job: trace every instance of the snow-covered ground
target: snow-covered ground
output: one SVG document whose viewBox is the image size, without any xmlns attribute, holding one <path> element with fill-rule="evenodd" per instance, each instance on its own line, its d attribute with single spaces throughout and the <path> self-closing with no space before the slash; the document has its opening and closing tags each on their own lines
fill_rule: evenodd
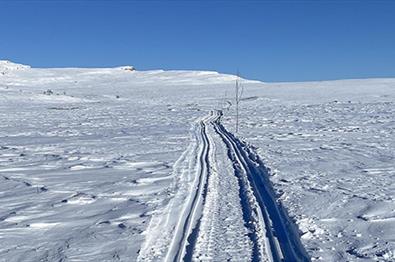
<svg viewBox="0 0 395 262">
<path fill-rule="evenodd" d="M 270 177 L 277 200 L 274 209 L 287 210 L 286 219 L 293 221 L 300 231 L 290 237 L 298 237 L 312 260 L 333 261 L 395 261 L 395 79 L 376 79 L 297 83 L 265 83 L 243 80 L 244 94 L 241 104 L 239 141 L 219 131 L 214 121 L 206 120 L 212 110 L 223 109 L 222 123 L 227 130 L 234 133 L 234 114 L 233 97 L 235 76 L 207 72 L 185 71 L 130 71 L 128 67 L 88 69 L 37 69 L 8 62 L 0 61 L 0 261 L 116 261 L 155 260 L 177 256 L 179 246 L 188 249 L 185 232 L 198 221 L 200 230 L 194 237 L 193 259 L 234 258 L 245 260 L 257 249 L 255 258 L 266 259 L 258 249 L 268 250 L 269 241 L 259 245 L 259 220 L 253 228 L 246 227 L 246 205 L 259 211 L 260 200 L 238 189 L 251 183 L 240 181 L 257 162 L 256 157 L 236 160 L 228 156 L 244 153 L 244 149 L 258 152 Z M 192 199 L 194 188 L 200 188 L 205 198 Z M 252 161 L 236 172 L 244 161 Z M 203 180 L 200 187 L 196 174 Z M 186 230 L 175 230 L 185 224 Z M 250 230 L 258 231 L 253 237 Z"/>
</svg>

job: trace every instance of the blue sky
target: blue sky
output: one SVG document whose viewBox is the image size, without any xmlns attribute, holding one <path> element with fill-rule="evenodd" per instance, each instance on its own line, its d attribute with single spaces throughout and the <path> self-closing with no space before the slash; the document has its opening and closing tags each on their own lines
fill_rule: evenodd
<svg viewBox="0 0 395 262">
<path fill-rule="evenodd" d="M 48 0 L 36 1 L 0 0 L 0 59 L 6 59 L 39 67 L 104 67 L 130 64 L 141 70 L 150 69 L 190 69 L 213 70 L 226 73 L 235 73 L 238 69 L 243 77 L 268 81 L 293 81 L 380 77 L 395 77 L 395 1 L 207 1 L 77 1 L 52 1 Z"/>
</svg>

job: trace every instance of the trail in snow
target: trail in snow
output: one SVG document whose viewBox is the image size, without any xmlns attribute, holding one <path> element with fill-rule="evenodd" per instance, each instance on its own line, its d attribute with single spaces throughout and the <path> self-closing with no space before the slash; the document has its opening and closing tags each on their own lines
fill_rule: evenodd
<svg viewBox="0 0 395 262">
<path fill-rule="evenodd" d="M 143 244 L 138 257 L 138 261 L 152 261 L 161 260 L 172 261 L 177 258 L 182 259 L 186 252 L 191 250 L 190 246 L 187 251 L 188 243 L 192 240 L 191 233 L 201 216 L 203 201 L 203 196 L 207 191 L 206 187 L 209 170 L 208 156 L 209 152 L 209 143 L 206 131 L 206 124 L 212 118 L 217 116 L 211 115 L 197 120 L 192 127 L 192 134 L 191 143 L 187 149 L 176 162 L 173 168 L 173 173 L 175 180 L 173 187 L 175 194 L 164 209 L 160 211 L 161 215 L 154 215 L 145 234 L 147 239 Z"/>
<path fill-rule="evenodd" d="M 219 118 L 215 121 L 214 126 L 217 132 L 221 137 L 228 148 L 228 155 L 233 161 L 236 175 L 240 177 L 241 184 L 247 192 L 246 197 L 251 198 L 250 203 L 254 203 L 249 207 L 254 212 L 249 218 L 248 224 L 251 223 L 256 227 L 251 227 L 252 231 L 252 238 L 256 247 L 253 253 L 252 260 L 257 261 L 264 259 L 268 259 L 271 261 L 308 261 L 309 259 L 301 243 L 296 229 L 288 217 L 285 210 L 277 200 L 268 177 L 268 172 L 258 155 L 254 152 L 243 142 L 238 139 L 223 126 Z M 265 232 L 264 241 L 262 238 L 262 232 Z M 252 191 L 254 197 L 248 193 Z M 264 252 L 261 247 L 264 247 Z"/>
<path fill-rule="evenodd" d="M 212 143 L 211 149 L 213 153 L 210 156 L 211 169 L 210 174 L 207 195 L 200 226 L 200 232 L 194 252 L 193 260 L 204 261 L 245 261 L 250 257 L 253 244 L 248 235 L 249 231 L 245 224 L 243 217 L 242 203 L 240 201 L 238 180 L 234 173 L 233 165 L 227 154 L 227 150 L 226 146 L 221 139 L 213 139 L 218 137 L 215 131 L 210 124 L 207 131 Z"/>
<path fill-rule="evenodd" d="M 197 177 L 198 181 L 196 186 L 196 190 L 192 190 L 189 200 L 190 204 L 184 211 L 182 215 L 182 219 L 179 221 L 179 225 L 175 233 L 175 234 L 180 236 L 180 241 L 173 241 L 169 251 L 167 259 L 172 257 L 172 251 L 176 249 L 174 260 L 179 261 L 183 259 L 187 260 L 191 260 L 195 244 L 199 233 L 200 223 L 200 219 L 202 215 L 202 210 L 205 200 L 207 192 L 208 178 L 210 171 L 209 152 L 210 154 L 210 143 L 206 129 L 206 123 L 209 122 L 212 116 L 210 116 L 200 121 L 200 132 L 199 141 L 201 144 L 201 148 L 198 155 L 198 160 L 199 158 Z"/>
<path fill-rule="evenodd" d="M 146 233 L 147 239 L 140 253 L 139 260 L 144 261 L 162 260 L 169 261 L 239 260 L 262 261 L 310 261 L 300 241 L 296 228 L 289 219 L 285 210 L 277 201 L 269 180 L 267 170 L 258 156 L 251 148 L 225 129 L 220 120 L 223 112 L 214 111 L 196 122 L 193 129 L 194 136 L 190 146 L 184 153 L 177 162 L 174 169 L 174 174 L 176 181 L 174 196 L 162 212 L 153 218 Z"/>
</svg>

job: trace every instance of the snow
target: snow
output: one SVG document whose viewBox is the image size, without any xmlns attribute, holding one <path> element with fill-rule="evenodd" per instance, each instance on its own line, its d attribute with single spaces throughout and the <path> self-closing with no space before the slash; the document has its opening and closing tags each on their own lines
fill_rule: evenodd
<svg viewBox="0 0 395 262">
<path fill-rule="evenodd" d="M 0 60 L 0 71 L 3 75 L 9 71 L 19 70 L 28 69 L 30 68 L 30 66 L 26 65 L 19 64 L 11 62 L 12 61 L 4 60 Z"/>
<path fill-rule="evenodd" d="M 196 177 L 195 157 L 203 145 L 195 135 L 196 124 L 214 109 L 223 109 L 222 122 L 229 131 L 234 132 L 234 107 L 227 102 L 233 99 L 235 76 L 202 71 L 124 70 L 129 67 L 80 69 L 76 68 L 39 69 L 0 60 L 0 261 L 80 260 L 87 261 L 126 261 L 145 260 L 152 261 L 167 254 L 177 224 Z M 395 79 L 364 79 L 295 83 L 265 83 L 243 79 L 244 97 L 240 104 L 240 137 L 258 152 L 269 172 L 275 193 L 299 231 L 301 242 L 312 260 L 327 261 L 395 261 L 395 150 Z M 207 193 L 204 204 L 196 204 L 196 216 L 202 215 L 199 234 L 196 239 L 195 251 L 201 259 L 220 258 L 247 258 L 253 245 L 246 234 L 238 192 L 238 185 L 225 145 L 211 127 L 206 130 L 211 146 L 209 152 L 211 163 L 216 163 L 208 176 Z M 50 89 L 54 94 L 43 94 Z"/>
<path fill-rule="evenodd" d="M 264 103 L 245 103 L 242 118 L 241 133 L 253 144 L 259 148 L 260 155 L 264 158 L 267 165 L 272 168 L 272 180 L 278 193 L 302 232 L 302 239 L 312 257 L 326 261 L 350 261 L 365 258 L 392 261 L 394 257 L 394 222 L 388 219 L 395 214 L 394 191 L 394 138 L 395 92 L 394 79 L 368 79 L 307 83 L 279 84 L 265 88 Z M 366 218 L 373 211 L 381 221 L 376 223 Z"/>
</svg>

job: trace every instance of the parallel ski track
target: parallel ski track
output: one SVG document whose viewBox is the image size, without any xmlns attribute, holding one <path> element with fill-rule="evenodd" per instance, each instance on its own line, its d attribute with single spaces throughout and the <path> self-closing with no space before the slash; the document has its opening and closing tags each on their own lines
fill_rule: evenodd
<svg viewBox="0 0 395 262">
<path fill-rule="evenodd" d="M 194 247 L 199 233 L 200 223 L 203 208 L 207 192 L 208 179 L 210 174 L 210 163 L 209 159 L 210 147 L 210 140 L 207 134 L 206 128 L 206 124 L 214 121 L 220 116 L 211 111 L 211 115 L 199 121 L 200 128 L 199 137 L 199 141 L 201 145 L 198 155 L 199 162 L 198 167 L 198 182 L 196 188 L 191 193 L 189 198 L 191 201 L 190 208 L 186 210 L 183 215 L 186 219 L 180 223 L 184 224 L 179 230 L 175 232 L 176 235 L 180 235 L 178 243 L 172 243 L 170 249 L 170 250 L 176 248 L 176 252 L 174 257 L 167 256 L 166 261 L 191 261 L 192 259 Z"/>
<path fill-rule="evenodd" d="M 300 241 L 297 230 L 290 220 L 284 208 L 276 200 L 275 194 L 268 177 L 268 171 L 256 153 L 231 133 L 225 129 L 221 121 L 222 111 L 212 111 L 209 115 L 199 121 L 195 130 L 199 145 L 196 178 L 190 194 L 186 200 L 186 204 L 174 233 L 165 261 L 191 261 L 199 233 L 201 220 L 206 199 L 208 183 L 211 165 L 216 163 L 210 163 L 210 151 L 213 146 L 212 138 L 207 134 L 207 125 L 211 125 L 227 147 L 229 159 L 233 162 L 234 173 L 239 182 L 239 196 L 245 225 L 249 231 L 248 235 L 253 245 L 250 261 L 270 261 L 275 262 L 288 261 L 293 262 L 310 260 Z"/>
<path fill-rule="evenodd" d="M 257 208 L 251 206 L 242 208 L 251 214 L 244 217 L 252 221 L 246 221 L 246 225 L 252 231 L 250 237 L 254 245 L 252 257 L 252 261 L 260 261 L 267 257 L 271 261 L 310 261 L 301 243 L 296 229 L 289 219 L 283 207 L 276 201 L 274 191 L 268 178 L 268 171 L 259 158 L 246 144 L 242 142 L 231 133 L 227 131 L 220 121 L 220 116 L 213 123 L 215 130 L 222 138 L 228 149 L 228 155 L 234 163 L 235 175 L 239 177 L 240 185 L 240 197 L 243 206 L 247 201 L 242 200 L 249 197 L 245 193 L 247 187 L 251 187 L 259 207 Z M 264 228 L 266 233 L 265 240 L 259 239 L 261 236 L 257 231 L 258 229 L 256 223 L 261 223 Z M 247 183 L 240 177 L 245 173 L 249 183 Z M 260 243 L 265 243 L 265 255 L 262 251 Z M 258 219 L 254 218 L 250 211 L 256 212 Z M 217 114 L 222 115 L 221 110 Z"/>
</svg>

